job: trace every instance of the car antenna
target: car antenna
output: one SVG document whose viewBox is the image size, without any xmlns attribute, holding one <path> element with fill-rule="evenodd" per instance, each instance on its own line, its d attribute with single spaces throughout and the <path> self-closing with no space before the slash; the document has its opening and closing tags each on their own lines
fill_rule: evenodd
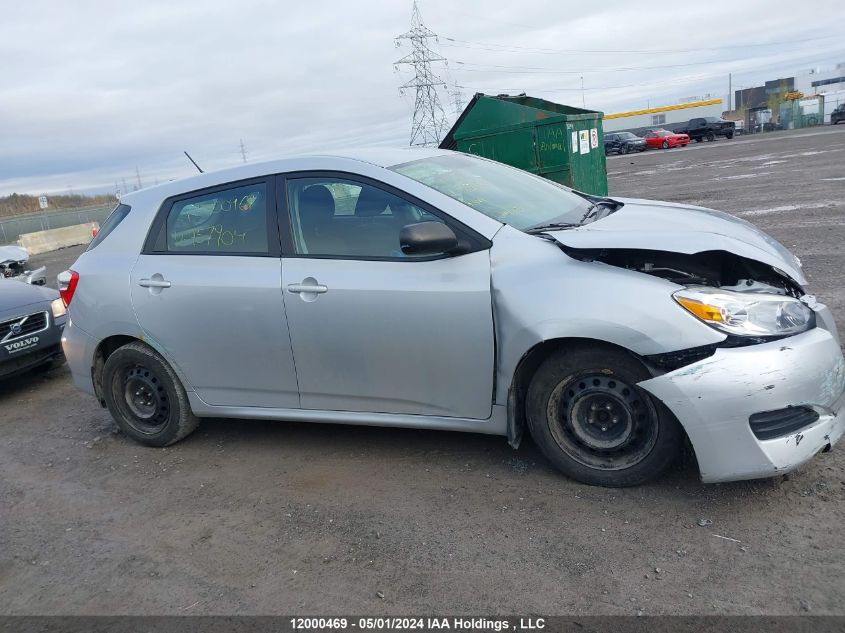
<svg viewBox="0 0 845 633">
<path fill-rule="evenodd" d="M 187 151 L 183 151 L 186 156 L 197 169 L 200 173 L 204 173 L 204 172 L 194 160 Z"/>
</svg>

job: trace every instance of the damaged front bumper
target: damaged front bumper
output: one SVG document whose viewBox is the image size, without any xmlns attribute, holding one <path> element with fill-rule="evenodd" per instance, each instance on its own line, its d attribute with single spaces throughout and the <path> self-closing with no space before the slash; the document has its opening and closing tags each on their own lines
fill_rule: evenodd
<svg viewBox="0 0 845 633">
<path fill-rule="evenodd" d="M 830 323 L 830 330 L 818 327 L 801 334 L 767 343 L 737 348 L 720 348 L 711 357 L 638 384 L 659 399 L 672 411 L 683 426 L 693 446 L 699 466 L 702 482 L 716 482 L 767 477 L 789 472 L 834 444 L 845 433 L 845 364 L 834 327 L 827 317 L 821 321 Z M 776 411 L 796 406 L 817 412 L 818 417 L 806 426 L 770 439 L 758 439 L 750 424 L 751 415 Z"/>
</svg>

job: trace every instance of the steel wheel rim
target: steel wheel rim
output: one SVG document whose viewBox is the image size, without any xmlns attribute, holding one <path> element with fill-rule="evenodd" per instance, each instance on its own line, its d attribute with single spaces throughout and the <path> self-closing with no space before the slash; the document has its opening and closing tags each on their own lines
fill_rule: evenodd
<svg viewBox="0 0 845 633">
<path fill-rule="evenodd" d="M 167 424 L 170 416 L 170 407 L 168 395 L 161 381 L 153 371 L 141 365 L 130 365 L 121 374 L 120 388 L 117 396 L 125 415 L 123 416 L 126 421 L 136 432 L 147 435 L 155 435 L 161 432 Z"/>
<path fill-rule="evenodd" d="M 550 431 L 558 446 L 570 457 L 582 465 L 601 470 L 620 470 L 634 466 L 646 458 L 656 444 L 659 428 L 657 412 L 651 399 L 640 390 L 613 375 L 598 371 L 587 371 L 565 378 L 555 388 L 550 396 L 547 413 Z"/>
</svg>

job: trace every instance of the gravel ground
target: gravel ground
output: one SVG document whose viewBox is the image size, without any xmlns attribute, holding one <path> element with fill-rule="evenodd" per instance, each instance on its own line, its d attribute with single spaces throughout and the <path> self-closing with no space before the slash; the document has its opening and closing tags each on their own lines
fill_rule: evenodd
<svg viewBox="0 0 845 633">
<path fill-rule="evenodd" d="M 570 481 L 553 471 L 529 440 L 515 452 L 501 438 L 437 432 L 245 421 L 209 420 L 189 439 L 165 450 L 142 448 L 118 434 L 107 412 L 73 388 L 65 367 L 46 375 L 24 377 L 0 384 L 0 614 L 47 614 L 534 613 L 545 614 L 845 614 L 845 564 L 840 527 L 845 520 L 845 458 L 841 449 L 821 455 L 789 478 L 702 486 L 690 458 L 655 484 L 624 490 L 593 488 Z M 792 248 L 804 260 L 814 291 L 842 318 L 845 313 L 845 202 L 845 127 L 841 127 L 724 141 L 608 159 L 612 194 L 676 200 L 720 208 L 751 220 Z M 74 260 L 80 249 L 69 249 L 34 259 L 48 265 L 51 278 Z"/>
</svg>

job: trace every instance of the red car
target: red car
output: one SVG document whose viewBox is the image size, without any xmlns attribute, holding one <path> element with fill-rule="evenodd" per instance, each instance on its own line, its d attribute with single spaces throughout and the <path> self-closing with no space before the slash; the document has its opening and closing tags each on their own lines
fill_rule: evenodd
<svg viewBox="0 0 845 633">
<path fill-rule="evenodd" d="M 686 134 L 675 133 L 664 129 L 658 129 L 647 132 L 644 137 L 647 148 L 660 148 L 667 149 L 687 145 L 690 141 L 690 137 Z"/>
</svg>

